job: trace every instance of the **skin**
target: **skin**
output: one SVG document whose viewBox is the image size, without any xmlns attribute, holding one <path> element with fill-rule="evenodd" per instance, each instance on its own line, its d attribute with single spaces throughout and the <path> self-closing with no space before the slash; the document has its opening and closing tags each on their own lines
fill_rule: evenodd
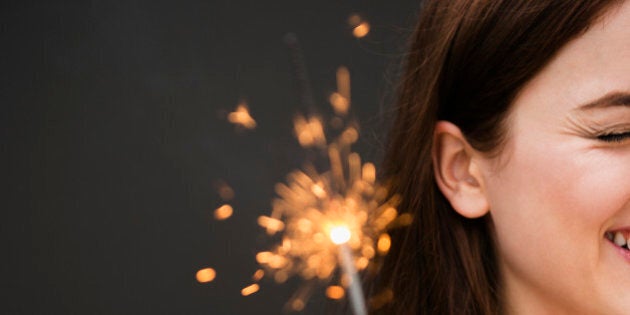
<svg viewBox="0 0 630 315">
<path fill-rule="evenodd" d="M 630 93 L 630 0 L 613 8 L 585 33 L 567 44 L 545 68 L 523 88 L 513 104 L 509 116 L 508 140 L 498 157 L 490 158 L 470 147 L 457 127 L 447 122 L 439 122 L 435 131 L 437 144 L 434 153 L 438 186 L 459 214 L 472 218 L 490 213 L 499 254 L 505 314 L 630 314 L 630 260 L 604 236 L 607 231 L 624 228 L 630 231 L 630 136 L 630 105 L 602 106 L 585 109 L 580 107 L 615 92 Z M 599 136 L 609 133 L 627 134 L 611 142 Z"/>
</svg>

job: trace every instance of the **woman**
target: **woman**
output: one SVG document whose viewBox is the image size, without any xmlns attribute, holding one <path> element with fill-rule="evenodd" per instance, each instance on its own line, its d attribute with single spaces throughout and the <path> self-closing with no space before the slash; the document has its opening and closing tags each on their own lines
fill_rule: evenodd
<svg viewBox="0 0 630 315">
<path fill-rule="evenodd" d="M 393 128 L 384 170 L 392 193 L 401 196 L 400 212 L 411 212 L 415 218 L 411 227 L 393 233 L 392 248 L 381 269 L 375 292 L 391 289 L 395 295 L 392 302 L 372 312 L 387 314 L 630 314 L 630 252 L 626 243 L 630 233 L 630 1 L 570 0 L 521 0 L 515 1 L 429 0 L 424 3 L 409 54 L 399 96 L 398 116 Z"/>
</svg>

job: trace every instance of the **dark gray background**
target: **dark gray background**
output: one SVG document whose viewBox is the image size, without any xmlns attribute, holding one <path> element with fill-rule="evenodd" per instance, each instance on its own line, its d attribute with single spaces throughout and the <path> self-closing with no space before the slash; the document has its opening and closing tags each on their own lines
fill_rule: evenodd
<svg viewBox="0 0 630 315">
<path fill-rule="evenodd" d="M 0 125 L 2 152 L 2 292 L 0 314 L 278 314 L 297 283 L 280 286 L 265 280 L 260 292 L 245 298 L 238 294 L 256 268 L 254 253 L 272 245 L 256 223 L 256 216 L 268 213 L 274 184 L 302 163 L 304 156 L 291 134 L 293 114 L 314 109 L 300 103 L 288 51 L 281 38 L 291 31 L 300 39 L 318 112 L 328 115 L 327 95 L 335 89 L 335 68 L 346 64 L 352 73 L 353 115 L 360 119 L 362 136 L 357 149 L 368 160 L 377 161 L 382 155 L 382 141 L 390 118 L 389 107 L 398 64 L 418 7 L 418 1 L 215 1 L 44 1 L 38 2 L 3 1 L 0 7 Z M 225 114 L 245 97 L 259 126 L 254 131 L 238 131 L 225 120 Z M 234 215 L 224 223 L 212 220 L 212 212 L 221 202 L 214 185 L 223 179 L 235 189 Z M 366 39 L 354 40 L 346 21 L 351 13 L 362 13 L 372 24 L 372 31 Z M 316 293 L 304 314 L 316 314 L 333 310 L 337 304 L 328 302 Z M 198 284 L 194 272 L 208 265 L 218 270 L 217 280 L 208 284 Z"/>
</svg>

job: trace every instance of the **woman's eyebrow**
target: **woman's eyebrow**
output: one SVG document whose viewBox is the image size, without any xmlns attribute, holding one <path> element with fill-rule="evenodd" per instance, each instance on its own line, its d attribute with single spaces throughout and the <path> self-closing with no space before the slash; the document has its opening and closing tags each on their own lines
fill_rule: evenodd
<svg viewBox="0 0 630 315">
<path fill-rule="evenodd" d="M 610 107 L 623 106 L 630 107 L 630 92 L 613 91 L 596 100 L 587 103 L 578 107 L 579 110 L 586 110 L 598 108 L 605 108 Z"/>
</svg>

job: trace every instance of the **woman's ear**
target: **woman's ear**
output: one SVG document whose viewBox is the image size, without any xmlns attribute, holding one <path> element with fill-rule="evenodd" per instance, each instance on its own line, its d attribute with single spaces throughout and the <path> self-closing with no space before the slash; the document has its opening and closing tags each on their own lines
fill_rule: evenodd
<svg viewBox="0 0 630 315">
<path fill-rule="evenodd" d="M 438 121 L 435 127 L 432 155 L 435 177 L 439 188 L 443 194 L 449 201 L 456 212 L 467 218 L 478 218 L 489 212 L 489 204 L 484 187 L 483 177 L 476 159 L 476 151 L 470 146 L 459 128 L 455 125 L 446 121 Z"/>
</svg>

